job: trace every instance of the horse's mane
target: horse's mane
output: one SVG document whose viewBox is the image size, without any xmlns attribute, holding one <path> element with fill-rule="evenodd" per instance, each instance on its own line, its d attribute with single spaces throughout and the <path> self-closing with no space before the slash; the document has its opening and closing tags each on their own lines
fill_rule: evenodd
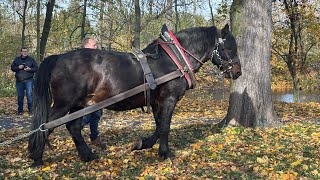
<svg viewBox="0 0 320 180">
<path fill-rule="evenodd" d="M 190 50 L 201 51 L 206 50 L 207 47 L 213 47 L 215 41 L 212 39 L 216 38 L 217 33 L 218 29 L 214 26 L 210 26 L 212 27 L 195 27 L 182 30 L 174 34 L 177 38 L 180 43 L 186 46 L 186 45 L 189 47 L 185 47 L 183 48 L 188 48 Z M 142 50 L 148 56 L 154 59 L 160 58 L 159 57 L 159 45 L 156 40 L 154 40 Z M 194 42 L 199 42 L 200 41 L 203 43 L 198 44 Z"/>
</svg>

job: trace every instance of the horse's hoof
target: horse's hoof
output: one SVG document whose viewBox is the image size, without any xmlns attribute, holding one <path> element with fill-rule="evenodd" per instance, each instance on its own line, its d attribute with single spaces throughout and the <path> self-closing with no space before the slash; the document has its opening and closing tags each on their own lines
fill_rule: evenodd
<svg viewBox="0 0 320 180">
<path fill-rule="evenodd" d="M 131 149 L 131 151 L 137 150 L 141 150 L 142 146 L 143 143 L 141 139 L 137 141 L 133 144 L 133 145 Z"/>
<path fill-rule="evenodd" d="M 90 153 L 88 156 L 84 157 L 81 158 L 81 160 L 85 162 L 89 162 L 93 160 L 98 159 L 98 155 L 97 155 L 94 153 Z"/>
<path fill-rule="evenodd" d="M 31 167 L 37 167 L 43 165 L 44 163 L 42 160 L 38 160 L 36 161 L 33 163 L 32 163 Z"/>
<path fill-rule="evenodd" d="M 159 156 L 164 159 L 164 160 L 168 158 L 173 159 L 176 157 L 175 154 L 170 151 L 166 152 L 159 152 Z"/>
</svg>

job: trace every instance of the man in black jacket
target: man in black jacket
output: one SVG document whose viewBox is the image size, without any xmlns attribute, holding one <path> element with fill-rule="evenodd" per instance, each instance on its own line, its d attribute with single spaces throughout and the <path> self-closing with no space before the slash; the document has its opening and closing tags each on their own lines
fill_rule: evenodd
<svg viewBox="0 0 320 180">
<path fill-rule="evenodd" d="M 18 99 L 18 115 L 22 115 L 23 111 L 24 91 L 26 91 L 27 101 L 29 114 L 33 113 L 32 112 L 32 89 L 33 77 L 34 73 L 38 70 L 38 66 L 34 58 L 28 56 L 28 52 L 27 48 L 22 47 L 24 48 L 21 48 L 21 56 L 16 57 L 11 65 L 11 70 L 15 72 L 16 83 L 16 87 Z"/>
</svg>

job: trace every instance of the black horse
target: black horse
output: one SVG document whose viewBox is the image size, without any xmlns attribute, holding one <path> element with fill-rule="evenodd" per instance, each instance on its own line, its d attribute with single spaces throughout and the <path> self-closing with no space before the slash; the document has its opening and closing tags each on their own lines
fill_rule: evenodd
<svg viewBox="0 0 320 180">
<path fill-rule="evenodd" d="M 52 121 L 63 116 L 121 93 L 140 85 L 144 83 L 144 74 L 140 64 L 131 53 L 120 52 L 92 49 L 79 49 L 63 54 L 50 56 L 42 62 L 36 76 L 33 95 L 34 101 L 34 114 L 32 128 L 37 129 L 41 124 Z M 227 24 L 221 31 L 214 27 L 198 27 L 183 30 L 174 34 L 184 49 L 188 51 L 187 56 L 195 73 L 205 61 L 210 60 L 222 71 L 227 78 L 237 79 L 241 74 L 241 67 L 240 62 L 237 56 L 237 47 L 235 39 L 229 31 L 229 27 Z M 168 138 L 171 120 L 176 103 L 181 99 L 189 88 L 186 78 L 180 77 L 158 85 L 156 89 L 151 91 L 150 96 L 150 103 L 156 124 L 156 128 L 153 134 L 149 137 L 143 139 L 134 146 L 133 150 L 139 150 L 152 147 L 160 138 L 159 155 L 164 158 L 173 157 L 174 155 L 170 150 L 168 144 Z M 158 41 L 154 41 L 142 50 L 147 56 L 147 60 L 154 77 L 157 78 L 177 70 L 176 65 L 160 45 Z M 72 137 L 82 161 L 90 161 L 96 159 L 97 155 L 92 152 L 85 142 L 81 132 L 81 119 L 77 119 L 67 123 L 66 126 Z M 50 129 L 47 131 L 38 131 L 30 136 L 29 141 L 29 148 L 30 158 L 34 160 L 33 166 L 44 164 L 42 160 L 45 145 L 48 141 L 48 136 L 54 129 Z M 145 97 L 143 92 L 137 94 L 105 108 L 112 110 L 121 111 L 143 107 L 145 104 Z M 218 40 L 222 38 L 224 42 Z"/>
</svg>

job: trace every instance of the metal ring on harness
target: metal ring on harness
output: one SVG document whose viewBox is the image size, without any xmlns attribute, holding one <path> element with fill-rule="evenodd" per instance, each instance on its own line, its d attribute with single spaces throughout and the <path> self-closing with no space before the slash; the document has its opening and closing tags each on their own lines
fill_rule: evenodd
<svg viewBox="0 0 320 180">
<path fill-rule="evenodd" d="M 38 129 L 38 130 L 44 132 L 48 130 L 49 129 L 43 129 L 45 130 L 41 129 L 46 123 L 41 124 Z"/>
</svg>

